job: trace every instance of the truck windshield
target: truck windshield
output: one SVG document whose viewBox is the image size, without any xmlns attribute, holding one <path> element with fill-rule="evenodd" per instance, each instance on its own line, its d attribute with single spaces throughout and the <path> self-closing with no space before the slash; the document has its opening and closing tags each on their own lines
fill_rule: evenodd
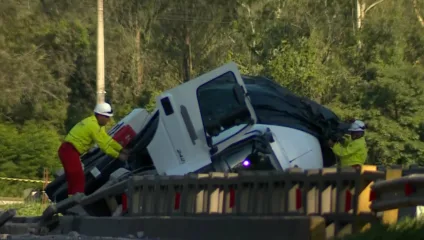
<svg viewBox="0 0 424 240">
<path fill-rule="evenodd" d="M 215 144 L 224 140 L 236 134 L 245 126 L 250 122 L 250 114 L 244 101 L 239 100 L 233 90 L 238 84 L 234 75 L 232 72 L 228 72 L 215 79 L 199 87 L 197 93 L 197 99 L 198 97 L 200 111 L 205 129 L 207 135 L 212 138 L 212 143 Z"/>
</svg>

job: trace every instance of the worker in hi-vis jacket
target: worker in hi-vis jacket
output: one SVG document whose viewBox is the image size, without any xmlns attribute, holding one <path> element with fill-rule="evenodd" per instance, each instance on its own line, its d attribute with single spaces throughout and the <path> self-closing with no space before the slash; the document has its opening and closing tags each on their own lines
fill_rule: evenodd
<svg viewBox="0 0 424 240">
<path fill-rule="evenodd" d="M 75 125 L 69 132 L 65 138 L 58 151 L 58 154 L 64 169 L 65 175 L 68 185 L 68 196 L 78 193 L 84 193 L 85 187 L 85 177 L 81 163 L 80 156 L 88 151 L 96 143 L 103 152 L 111 157 L 126 161 L 128 158 L 128 152 L 106 132 L 104 125 L 105 126 L 113 115 L 113 111 L 111 107 L 108 103 L 101 103 L 96 105 L 93 115 L 84 119 Z"/>
<path fill-rule="evenodd" d="M 330 139 L 328 143 L 335 155 L 339 157 L 340 161 L 340 166 L 345 167 L 352 166 L 350 167 L 358 168 L 364 164 L 367 158 L 368 150 L 364 135 L 365 133 L 365 123 L 359 120 L 355 120 L 351 125 L 349 129 L 350 135 L 345 136 L 344 141 L 340 143 L 339 142 L 335 143 Z"/>
</svg>

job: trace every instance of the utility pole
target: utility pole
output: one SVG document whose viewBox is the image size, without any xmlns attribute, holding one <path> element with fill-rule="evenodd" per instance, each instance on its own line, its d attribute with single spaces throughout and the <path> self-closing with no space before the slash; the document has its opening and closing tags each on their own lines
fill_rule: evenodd
<svg viewBox="0 0 424 240">
<path fill-rule="evenodd" d="M 104 29 L 103 4 L 103 0 L 98 0 L 98 17 L 97 40 L 97 93 L 97 103 L 103 103 L 105 100 L 105 77 L 104 54 Z"/>
</svg>

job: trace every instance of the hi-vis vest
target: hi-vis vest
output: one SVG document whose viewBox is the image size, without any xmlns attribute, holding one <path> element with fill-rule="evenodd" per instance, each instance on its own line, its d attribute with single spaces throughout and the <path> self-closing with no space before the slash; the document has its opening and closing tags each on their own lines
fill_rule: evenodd
<svg viewBox="0 0 424 240">
<path fill-rule="evenodd" d="M 86 152 L 96 143 L 103 152 L 112 157 L 117 158 L 122 148 L 122 146 L 106 133 L 105 128 L 99 125 L 95 116 L 93 115 L 83 120 L 77 124 L 73 127 L 65 138 L 65 142 L 70 142 L 77 150 L 81 154 Z"/>
<path fill-rule="evenodd" d="M 340 158 L 340 163 L 341 167 L 351 166 L 356 165 L 364 165 L 365 162 L 367 158 L 368 150 L 364 137 L 358 138 L 360 139 L 352 140 L 349 135 L 349 137 L 345 140 L 345 143 L 341 144 L 342 143 L 337 143 L 333 146 L 332 151 L 333 149 L 334 154 Z"/>
</svg>

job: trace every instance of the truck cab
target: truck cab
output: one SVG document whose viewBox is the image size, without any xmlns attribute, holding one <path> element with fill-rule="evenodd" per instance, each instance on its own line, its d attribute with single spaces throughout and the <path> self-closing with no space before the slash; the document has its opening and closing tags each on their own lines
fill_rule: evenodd
<svg viewBox="0 0 424 240">
<path fill-rule="evenodd" d="M 249 97 L 242 78 L 235 63 L 227 64 L 167 91 L 157 97 L 156 104 L 160 119 L 156 133 L 147 148 L 159 175 L 182 175 L 190 172 L 194 172 L 211 164 L 211 156 L 219 153 L 242 138 L 257 122 L 256 114 L 250 102 Z M 212 97 L 215 101 L 214 105 L 209 104 Z M 221 86 L 225 88 L 221 91 L 215 91 Z"/>
<path fill-rule="evenodd" d="M 158 175 L 183 175 L 190 172 L 233 171 L 238 169 L 251 170 L 280 170 L 292 167 L 300 167 L 306 169 L 323 168 L 323 161 L 320 142 L 312 135 L 300 130 L 276 125 L 258 124 L 258 118 L 241 75 L 235 63 L 231 62 L 214 70 L 167 91 L 156 98 L 156 105 L 160 120 L 155 135 L 147 148 Z"/>
</svg>

